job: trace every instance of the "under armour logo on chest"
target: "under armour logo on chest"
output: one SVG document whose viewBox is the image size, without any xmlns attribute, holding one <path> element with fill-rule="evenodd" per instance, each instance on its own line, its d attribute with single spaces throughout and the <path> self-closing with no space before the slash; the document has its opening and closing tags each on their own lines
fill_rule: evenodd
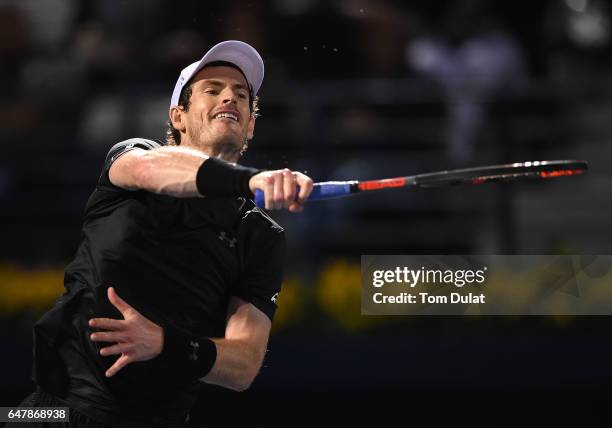
<svg viewBox="0 0 612 428">
<path fill-rule="evenodd" d="M 221 231 L 218 237 L 220 239 L 218 240 L 224 241 L 228 243 L 229 247 L 234 248 L 237 242 L 237 239 L 235 238 L 230 238 L 225 231 Z"/>
</svg>

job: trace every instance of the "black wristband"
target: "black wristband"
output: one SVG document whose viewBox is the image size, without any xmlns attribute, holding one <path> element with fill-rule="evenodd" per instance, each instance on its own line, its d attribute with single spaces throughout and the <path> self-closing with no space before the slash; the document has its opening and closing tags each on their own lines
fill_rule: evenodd
<svg viewBox="0 0 612 428">
<path fill-rule="evenodd" d="M 217 158 L 210 157 L 199 167 L 196 178 L 196 185 L 199 193 L 204 196 L 222 197 L 233 196 L 253 197 L 249 185 L 249 181 L 252 176 L 260 172 L 260 170 L 239 165 L 234 165 Z"/>
<path fill-rule="evenodd" d="M 200 379 L 210 372 L 216 360 L 217 354 L 217 349 L 215 343 L 207 337 L 197 337 L 185 333 L 171 325 L 164 325 L 164 342 L 162 351 L 158 356 L 160 362 L 170 365 L 176 372 L 181 374 L 183 378 L 193 380 Z"/>
</svg>

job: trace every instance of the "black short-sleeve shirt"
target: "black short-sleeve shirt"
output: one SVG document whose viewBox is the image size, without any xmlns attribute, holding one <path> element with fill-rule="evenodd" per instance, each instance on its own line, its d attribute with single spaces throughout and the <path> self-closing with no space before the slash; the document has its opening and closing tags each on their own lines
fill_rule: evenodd
<svg viewBox="0 0 612 428">
<path fill-rule="evenodd" d="M 141 191 L 126 191 L 115 186 L 109 181 L 108 172 L 113 162 L 132 149 L 154 150 L 162 147 L 158 142 L 136 138 L 117 143 L 109 152 L 95 190 L 87 202 L 81 240 L 74 259 L 66 269 L 65 281 L 66 293 L 35 327 L 35 377 L 37 382 L 60 395 L 62 391 L 71 399 L 84 402 L 81 410 L 98 415 L 109 410 L 118 414 L 130 413 L 125 407 L 154 406 L 160 414 L 170 414 L 193 403 L 193 385 L 175 385 L 171 368 L 158 366 L 156 359 L 130 364 L 109 380 L 103 374 L 116 358 L 99 356 L 100 345 L 88 340 L 87 320 L 93 316 L 120 318 L 119 314 L 106 297 L 107 288 L 112 285 L 121 297 L 146 317 L 161 326 L 170 325 L 194 336 L 223 337 L 229 298 L 236 296 L 248 301 L 272 319 L 276 308 L 276 297 L 280 291 L 285 245 L 283 229 L 250 200 L 243 198 L 178 198 Z M 50 376 L 49 362 L 66 366 L 63 372 Z"/>
</svg>

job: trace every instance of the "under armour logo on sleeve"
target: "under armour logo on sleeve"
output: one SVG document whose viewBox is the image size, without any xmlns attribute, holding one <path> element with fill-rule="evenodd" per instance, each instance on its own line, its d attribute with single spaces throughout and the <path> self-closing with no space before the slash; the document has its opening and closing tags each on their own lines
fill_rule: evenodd
<svg viewBox="0 0 612 428">
<path fill-rule="evenodd" d="M 195 341 L 190 341 L 190 345 L 192 348 L 192 352 L 189 356 L 189 359 L 194 361 L 198 360 L 198 356 L 197 351 L 200 345 L 199 346 L 199 342 Z"/>
<path fill-rule="evenodd" d="M 276 293 L 271 297 L 271 301 L 274 303 L 276 303 L 279 293 L 278 292 Z"/>
</svg>

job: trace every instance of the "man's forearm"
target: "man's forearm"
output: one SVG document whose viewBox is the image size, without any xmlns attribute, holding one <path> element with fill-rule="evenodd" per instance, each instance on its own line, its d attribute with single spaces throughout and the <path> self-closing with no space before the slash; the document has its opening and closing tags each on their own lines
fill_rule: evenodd
<svg viewBox="0 0 612 428">
<path fill-rule="evenodd" d="M 153 150 L 135 150 L 126 154 L 118 159 L 111 167 L 109 174 L 109 179 L 114 185 L 130 190 L 144 190 L 155 193 L 176 197 L 193 197 L 204 196 L 219 197 L 238 196 L 251 197 L 250 179 L 261 171 L 256 169 L 229 163 L 217 158 L 211 158 L 196 150 L 178 147 L 164 147 Z"/>
<path fill-rule="evenodd" d="M 259 351 L 244 341 L 236 339 L 212 339 L 217 348 L 217 358 L 211 371 L 202 379 L 204 382 L 219 385 L 237 391 L 244 391 L 249 387 L 258 373 L 264 358 L 264 352 Z"/>
<path fill-rule="evenodd" d="M 117 186 L 132 190 L 141 189 L 155 193 L 178 197 L 194 197 L 201 196 L 197 189 L 196 178 L 198 170 L 208 156 L 196 150 L 180 147 L 163 147 L 155 150 L 131 152 L 118 159 L 112 167 L 109 173 L 110 180 Z"/>
</svg>

